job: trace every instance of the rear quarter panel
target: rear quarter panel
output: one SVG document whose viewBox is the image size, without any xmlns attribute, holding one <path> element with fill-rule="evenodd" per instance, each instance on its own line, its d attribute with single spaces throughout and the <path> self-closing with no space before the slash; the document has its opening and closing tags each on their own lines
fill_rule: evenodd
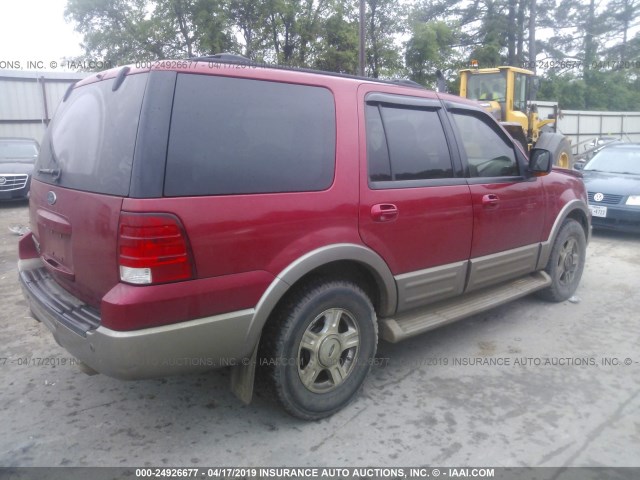
<svg viewBox="0 0 640 480">
<path fill-rule="evenodd" d="M 256 288 L 251 295 L 236 295 L 237 301 L 224 303 L 224 311 L 237 310 L 254 307 L 272 279 L 298 258 L 311 251 L 327 245 L 341 243 L 361 243 L 358 233 L 358 141 L 356 95 L 357 82 L 334 81 L 330 77 L 320 84 L 317 76 L 308 76 L 310 84 L 327 88 L 334 94 L 336 114 L 336 153 L 334 181 L 326 191 L 147 199 L 124 199 L 123 210 L 133 212 L 169 212 L 178 216 L 186 230 L 194 257 L 197 279 L 218 278 L 251 272 L 265 272 L 269 275 L 259 276 L 263 283 L 262 288 Z M 201 315 L 211 315 L 224 312 L 211 306 Z M 255 75 L 255 70 L 246 71 L 248 77 Z M 307 77 L 300 75 L 302 85 Z"/>
</svg>

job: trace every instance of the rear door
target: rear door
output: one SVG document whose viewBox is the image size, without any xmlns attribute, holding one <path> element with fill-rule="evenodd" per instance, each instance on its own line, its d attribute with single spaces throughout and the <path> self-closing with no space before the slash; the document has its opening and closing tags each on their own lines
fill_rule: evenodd
<svg viewBox="0 0 640 480">
<path fill-rule="evenodd" d="M 359 90 L 361 154 L 361 182 L 360 233 L 364 242 L 383 257 L 396 277 L 399 296 L 399 310 L 405 310 L 461 293 L 464 287 L 467 263 L 471 248 L 472 212 L 469 188 L 463 175 L 460 160 L 450 142 L 450 130 L 443 107 L 437 98 L 425 98 L 393 94 L 380 86 L 362 85 Z"/>
<path fill-rule="evenodd" d="M 471 248 L 471 266 L 467 291 L 473 290 L 523 275 L 534 270 L 537 262 L 541 237 L 545 219 L 545 194 L 542 182 L 539 178 L 525 175 L 526 159 L 511 139 L 488 114 L 476 109 L 460 106 L 449 109 L 461 152 L 462 159 L 468 173 L 468 180 L 473 206 L 473 240 Z"/>
<path fill-rule="evenodd" d="M 30 214 L 31 227 L 44 264 L 58 282 L 80 299 L 98 308 L 101 298 L 118 282 L 117 255 L 118 222 L 123 198 L 129 195 L 133 160 L 139 120 L 148 74 L 128 75 L 118 88 L 114 88 L 115 78 L 95 82 L 74 88 L 61 103 L 42 143 L 40 155 L 36 164 L 31 191 Z"/>
</svg>

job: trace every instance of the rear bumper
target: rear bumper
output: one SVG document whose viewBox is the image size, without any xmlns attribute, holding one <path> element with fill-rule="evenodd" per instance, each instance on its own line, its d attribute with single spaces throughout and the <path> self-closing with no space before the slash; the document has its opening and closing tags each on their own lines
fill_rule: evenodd
<svg viewBox="0 0 640 480">
<path fill-rule="evenodd" d="M 242 365 L 245 360 L 243 352 L 247 350 L 246 336 L 255 311 L 250 309 L 168 325 L 124 332 L 111 330 L 100 325 L 99 313 L 87 306 L 57 285 L 51 278 L 39 259 L 19 260 L 18 266 L 20 282 L 25 296 L 33 313 L 52 333 L 56 341 L 72 355 L 97 372 L 120 379 L 136 379 L 155 378 L 228 366 Z"/>
</svg>

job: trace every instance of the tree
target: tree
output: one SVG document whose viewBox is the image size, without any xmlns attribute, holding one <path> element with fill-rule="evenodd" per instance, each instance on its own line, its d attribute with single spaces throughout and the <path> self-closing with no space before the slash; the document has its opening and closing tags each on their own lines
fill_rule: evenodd
<svg viewBox="0 0 640 480">
<path fill-rule="evenodd" d="M 86 56 L 116 64 L 132 63 L 142 60 L 169 58 L 186 58 L 196 55 L 214 53 L 234 49 L 235 43 L 230 34 L 228 22 L 221 7 L 221 0 L 68 0 L 65 12 L 66 18 L 76 23 L 76 30 L 83 34 L 84 40 L 83 45 Z"/>
<path fill-rule="evenodd" d="M 101 60 L 114 64 L 133 62 L 142 58 L 162 58 L 164 53 L 164 44 L 158 39 L 159 30 L 156 22 L 146 18 L 146 2 L 142 0 L 69 0 L 65 10 L 65 17 L 75 22 L 77 31 L 83 35 L 83 47 L 87 56 L 97 60 Z"/>
<path fill-rule="evenodd" d="M 426 23 L 415 21 L 410 25 L 411 37 L 405 44 L 405 63 L 411 79 L 421 84 L 434 86 L 436 78 L 436 70 L 446 70 L 451 63 L 455 36 L 452 29 L 445 22 L 437 21 Z"/>
<path fill-rule="evenodd" d="M 262 60 L 261 55 L 265 46 L 264 44 L 268 35 L 264 26 L 266 19 L 267 13 L 263 3 L 250 0 L 229 0 L 225 6 L 227 17 L 233 20 L 234 26 L 238 29 L 244 40 L 244 56 L 252 60 Z"/>
<path fill-rule="evenodd" d="M 313 65 L 314 67 L 323 70 L 351 74 L 356 74 L 358 69 L 358 50 L 359 46 L 358 29 L 358 23 L 353 2 L 338 0 L 332 6 L 333 13 L 324 21 L 318 53 Z"/>
<path fill-rule="evenodd" d="M 399 8 L 397 2 L 393 0 L 366 0 L 367 5 L 366 22 L 367 47 L 366 58 L 367 63 L 366 68 L 367 75 L 376 78 L 387 76 L 391 76 L 402 67 L 402 59 L 395 42 L 394 36 L 402 32 L 402 20 L 398 12 Z"/>
</svg>

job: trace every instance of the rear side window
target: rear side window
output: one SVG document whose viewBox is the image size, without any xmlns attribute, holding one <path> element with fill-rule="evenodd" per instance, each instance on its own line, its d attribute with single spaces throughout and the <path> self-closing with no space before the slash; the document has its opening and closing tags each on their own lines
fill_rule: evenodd
<svg viewBox="0 0 640 480">
<path fill-rule="evenodd" d="M 55 183 L 67 188 L 119 196 L 127 196 L 129 191 L 133 158 L 140 112 L 148 74 L 129 75 L 116 91 L 111 91 L 115 79 L 106 80 L 75 88 L 67 99 L 59 105 L 57 112 L 44 138 L 35 170 L 36 179 L 49 183 Z"/>
<path fill-rule="evenodd" d="M 371 182 L 386 181 L 421 180 L 450 178 L 454 176 L 450 154 L 446 138 L 437 110 L 413 108 L 401 106 L 367 105 L 366 112 L 368 165 L 369 169 L 369 178 Z"/>
<path fill-rule="evenodd" d="M 335 146 L 336 130 L 334 101 L 331 92 L 325 88 L 264 81 L 188 74 L 181 74 L 177 81 L 169 140 L 165 184 L 165 196 L 178 196 L 264 193 L 325 190 L 332 184 L 335 166 Z"/>
</svg>

